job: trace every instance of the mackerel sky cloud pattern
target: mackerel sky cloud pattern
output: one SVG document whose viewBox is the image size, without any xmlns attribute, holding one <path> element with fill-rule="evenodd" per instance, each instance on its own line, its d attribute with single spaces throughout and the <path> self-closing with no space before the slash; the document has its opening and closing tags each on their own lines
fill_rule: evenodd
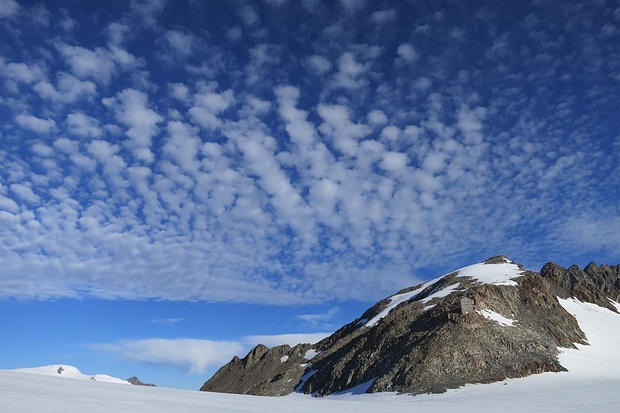
<svg viewBox="0 0 620 413">
<path fill-rule="evenodd" d="M 51 298 L 67 297 L 184 300 L 290 304 L 375 299 L 420 281 L 425 269 L 435 274 L 503 252 L 534 269 L 550 258 L 568 265 L 586 258 L 616 263 L 620 246 L 619 186 L 620 6 L 617 2 L 450 2 L 439 8 L 432 2 L 280 1 L 167 2 L 162 0 L 129 1 L 104 10 L 90 3 L 79 9 L 26 1 L 0 0 L 0 201 L 0 298 Z"/>
</svg>

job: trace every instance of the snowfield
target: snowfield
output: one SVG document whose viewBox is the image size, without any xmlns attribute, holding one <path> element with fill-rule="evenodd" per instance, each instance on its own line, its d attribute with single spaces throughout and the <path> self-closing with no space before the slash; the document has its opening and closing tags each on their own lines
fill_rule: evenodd
<svg viewBox="0 0 620 413">
<path fill-rule="evenodd" d="M 80 375 L 64 366 L 76 378 L 62 378 L 52 371 L 55 366 L 17 371 L 0 371 L 0 411 L 26 413 L 59 412 L 65 413 L 140 412 L 160 413 L 167 412 L 183 413 L 206 412 L 288 412 L 386 412 L 426 412 L 430 413 L 461 412 L 570 412 L 617 412 L 620 401 L 620 315 L 589 303 L 582 303 L 575 299 L 560 300 L 564 308 L 576 317 L 588 338 L 589 346 L 579 345 L 577 349 L 561 349 L 560 362 L 570 370 L 565 373 L 548 373 L 483 385 L 470 385 L 441 394 L 428 394 L 413 397 L 391 393 L 371 394 L 356 394 L 355 390 L 334 396 L 319 398 L 298 394 L 277 398 L 233 395 L 171 389 L 121 385 L 101 380 L 90 380 L 90 376 Z M 43 373 L 44 368 L 51 374 Z"/>
<path fill-rule="evenodd" d="M 0 371 L 0 403 L 2 412 L 31 413 L 57 412 L 62 413 L 101 413 L 105 412 L 142 413 L 255 412 L 259 413 L 296 412 L 328 413 L 357 412 L 476 412 L 583 412 L 616 412 L 620 401 L 620 378 L 603 378 L 599 379 L 575 377 L 568 373 L 550 373 L 486 385 L 473 385 L 439 394 L 414 396 L 387 394 L 356 395 L 350 394 L 320 398 L 296 394 L 278 398 L 221 394 L 182 390 L 121 385 L 104 382 L 92 382 L 80 380 L 63 380 L 55 377 L 10 371 Z"/>
</svg>

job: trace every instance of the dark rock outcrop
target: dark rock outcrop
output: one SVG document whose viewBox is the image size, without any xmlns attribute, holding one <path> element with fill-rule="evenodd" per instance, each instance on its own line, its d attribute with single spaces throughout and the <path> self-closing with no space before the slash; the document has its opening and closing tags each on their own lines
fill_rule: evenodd
<svg viewBox="0 0 620 413">
<path fill-rule="evenodd" d="M 551 288 L 556 295 L 562 298 L 574 297 L 584 301 L 590 302 L 609 309 L 613 311 L 617 311 L 615 307 L 609 303 L 609 299 L 616 301 L 620 300 L 620 265 L 614 266 L 602 265 L 599 267 L 594 263 L 589 263 L 583 271 L 576 265 L 572 265 L 567 269 L 563 268 L 557 264 L 551 262 L 544 265 L 540 272 L 540 275 L 551 282 Z"/>
<path fill-rule="evenodd" d="M 243 394 L 254 394 L 278 396 L 288 394 L 294 391 L 309 362 L 306 357 L 311 357 L 307 353 L 313 347 L 309 344 L 300 344 L 292 347 L 285 345 L 269 348 L 260 343 L 242 359 L 235 356 L 229 363 L 218 370 L 213 377 L 201 387 L 200 391 L 210 391 Z"/>
<path fill-rule="evenodd" d="M 136 376 L 133 376 L 129 378 L 126 381 L 133 385 L 143 386 L 154 387 L 158 387 L 154 384 L 148 383 L 144 383 L 139 380 Z"/>
<path fill-rule="evenodd" d="M 236 357 L 204 384 L 200 390 L 278 396 L 297 391 L 321 396 L 343 391 L 365 384 L 368 392 L 393 391 L 414 394 L 443 391 L 470 383 L 485 383 L 550 371 L 556 372 L 565 370 L 558 361 L 558 347 L 574 347 L 575 342 L 585 344 L 587 339 L 573 316 L 560 305 L 558 298 L 573 297 L 617 311 L 608 299 L 619 300 L 620 267 L 590 264 L 582 271 L 576 266 L 565 269 L 553 263 L 546 264 L 540 273 L 526 271 L 502 255 L 485 261 L 477 270 L 487 273 L 492 269 L 503 273 L 509 265 L 514 274 L 507 282 L 480 282 L 476 278 L 455 272 L 424 284 L 402 290 L 371 307 L 359 318 L 318 343 L 268 348 L 260 344 L 243 359 Z M 461 312 L 463 302 L 474 305 L 474 311 Z"/>
</svg>

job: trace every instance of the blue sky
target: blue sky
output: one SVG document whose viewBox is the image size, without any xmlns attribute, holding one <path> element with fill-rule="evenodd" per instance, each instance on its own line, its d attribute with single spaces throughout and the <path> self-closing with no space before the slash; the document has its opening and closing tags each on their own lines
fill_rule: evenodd
<svg viewBox="0 0 620 413">
<path fill-rule="evenodd" d="M 548 261 L 585 266 L 589 262 L 617 264 L 620 247 L 620 116 L 620 3 L 611 1 L 381 1 L 359 0 L 167 1 L 163 0 L 39 2 L 0 0 L 0 331 L 0 369 L 62 363 L 75 365 L 84 372 L 130 376 L 172 387 L 197 388 L 222 364 L 261 341 L 271 345 L 321 336 L 356 318 L 367 306 L 402 288 L 501 253 L 535 271 Z"/>
</svg>

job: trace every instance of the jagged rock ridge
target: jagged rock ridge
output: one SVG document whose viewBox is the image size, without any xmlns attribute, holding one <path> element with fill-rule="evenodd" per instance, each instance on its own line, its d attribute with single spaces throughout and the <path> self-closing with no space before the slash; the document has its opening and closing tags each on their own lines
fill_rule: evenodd
<svg viewBox="0 0 620 413">
<path fill-rule="evenodd" d="M 540 273 L 527 271 L 504 256 L 497 256 L 417 286 L 405 289 L 371 307 L 359 318 L 318 343 L 269 348 L 259 345 L 243 359 L 236 357 L 203 385 L 201 390 L 210 391 L 276 396 L 298 391 L 323 396 L 367 383 L 367 392 L 394 391 L 415 394 L 430 392 L 440 392 L 469 383 L 485 383 L 550 371 L 556 372 L 565 370 L 557 360 L 558 347 L 571 348 L 576 343 L 586 344 L 586 338 L 573 316 L 560 305 L 558 298 L 574 297 L 617 311 L 608 299 L 620 299 L 620 266 L 589 264 L 583 271 L 576 266 L 565 269 L 554 263 L 545 264 Z"/>
</svg>

